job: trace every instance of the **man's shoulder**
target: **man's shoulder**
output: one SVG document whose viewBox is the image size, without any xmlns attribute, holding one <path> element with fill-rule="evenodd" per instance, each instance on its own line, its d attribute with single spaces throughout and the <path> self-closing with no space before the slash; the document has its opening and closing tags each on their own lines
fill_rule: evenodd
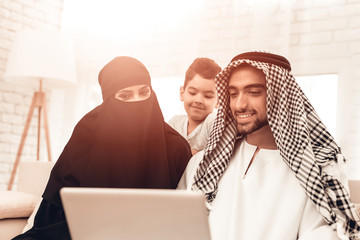
<svg viewBox="0 0 360 240">
<path fill-rule="evenodd" d="M 195 175 L 200 163 L 203 158 L 204 154 L 204 151 L 202 150 L 200 151 L 191 157 L 184 172 L 183 176 L 179 183 L 178 188 L 181 189 L 190 189 L 192 184 L 193 184 L 194 178 Z"/>
</svg>

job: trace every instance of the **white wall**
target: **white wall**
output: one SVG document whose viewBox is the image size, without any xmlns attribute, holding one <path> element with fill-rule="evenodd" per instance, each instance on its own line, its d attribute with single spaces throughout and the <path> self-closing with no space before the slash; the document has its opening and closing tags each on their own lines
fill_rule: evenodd
<svg viewBox="0 0 360 240">
<path fill-rule="evenodd" d="M 36 89 L 29 88 L 25 86 L 17 86 L 3 81 L 4 74 L 8 56 L 14 35 L 17 30 L 38 28 L 49 29 L 60 29 L 62 16 L 63 0 L 1 0 L 0 3 L 0 189 L 5 189 L 10 178 L 10 173 L 13 167 L 13 163 L 15 160 L 21 137 L 25 124 L 26 117 L 29 110 L 33 94 Z M 36 160 L 37 129 L 37 111 L 35 111 L 25 144 L 21 160 Z M 42 155 L 47 156 L 45 142 L 44 131 L 42 131 L 43 138 L 41 139 L 42 151 Z M 58 143 L 59 138 L 58 133 L 51 131 L 51 138 L 53 143 Z M 51 95 L 49 91 L 47 97 L 50 104 Z M 64 108 L 60 102 L 59 110 Z M 53 115 L 51 115 L 49 120 L 57 117 Z M 50 120 L 50 129 L 54 123 Z M 60 126 L 62 122 L 57 122 Z"/>
</svg>

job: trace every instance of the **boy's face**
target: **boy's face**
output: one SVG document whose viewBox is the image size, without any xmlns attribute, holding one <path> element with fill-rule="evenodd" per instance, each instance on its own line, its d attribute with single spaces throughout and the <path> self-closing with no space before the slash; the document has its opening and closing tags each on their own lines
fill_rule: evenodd
<svg viewBox="0 0 360 240">
<path fill-rule="evenodd" d="M 212 113 L 217 104 L 217 99 L 215 83 L 214 79 L 207 79 L 203 78 L 198 74 L 196 74 L 193 79 L 188 82 L 186 87 L 181 87 L 180 92 L 180 98 L 184 103 L 184 107 L 189 119 L 195 121 L 199 122 L 204 121 L 208 114 Z"/>
</svg>

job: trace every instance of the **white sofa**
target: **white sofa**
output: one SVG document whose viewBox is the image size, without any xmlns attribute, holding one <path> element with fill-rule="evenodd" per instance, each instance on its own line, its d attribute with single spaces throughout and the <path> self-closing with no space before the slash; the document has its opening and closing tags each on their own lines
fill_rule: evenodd
<svg viewBox="0 0 360 240">
<path fill-rule="evenodd" d="M 35 207 L 40 203 L 41 197 L 49 177 L 50 172 L 54 164 L 53 162 L 29 161 L 20 162 L 18 170 L 17 187 L 18 188 L 11 191 L 0 191 L 0 240 L 8 240 L 23 232 L 25 227 L 29 227 L 33 222 L 29 221 L 29 225 L 27 226 L 30 215 L 34 212 Z"/>
</svg>

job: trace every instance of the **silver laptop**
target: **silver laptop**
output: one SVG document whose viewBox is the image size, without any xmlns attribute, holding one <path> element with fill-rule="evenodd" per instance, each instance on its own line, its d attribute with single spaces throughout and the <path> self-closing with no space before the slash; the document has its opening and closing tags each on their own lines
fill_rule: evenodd
<svg viewBox="0 0 360 240">
<path fill-rule="evenodd" d="M 71 236 L 73 240 L 100 240 L 105 239 L 110 240 L 115 239 L 130 240 L 211 240 L 210 235 L 207 212 L 205 201 L 203 194 L 184 190 L 127 189 L 113 188 L 62 188 L 60 193 Z"/>
</svg>

